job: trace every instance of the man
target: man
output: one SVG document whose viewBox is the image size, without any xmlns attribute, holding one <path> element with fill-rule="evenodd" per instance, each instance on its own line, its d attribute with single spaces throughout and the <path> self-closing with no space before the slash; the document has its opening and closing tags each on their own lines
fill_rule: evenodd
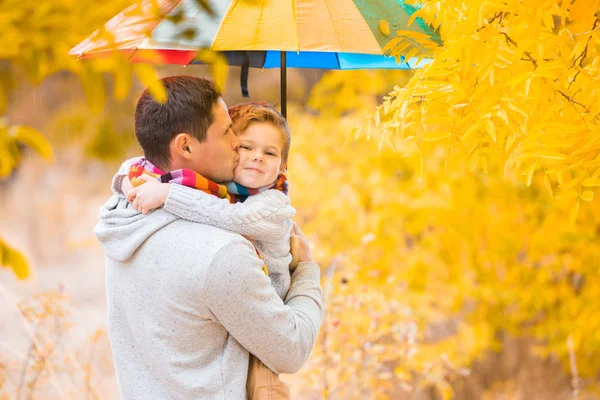
<svg viewBox="0 0 600 400">
<path fill-rule="evenodd" d="M 123 399 L 245 399 L 249 351 L 276 373 L 295 373 L 305 363 L 315 342 L 322 316 L 321 291 L 319 284 L 320 271 L 312 259 L 308 245 L 303 238 L 292 243 L 292 252 L 297 263 L 285 302 L 280 299 L 262 268 L 263 264 L 250 243 L 240 235 L 214 227 L 183 220 L 161 209 L 146 216 L 136 211 L 123 197 L 113 196 L 101 210 L 101 220 L 95 230 L 106 254 L 109 330 L 120 394 Z M 236 165 L 238 140 L 231 130 L 231 122 L 225 104 L 209 80 L 190 77 L 170 77 L 163 80 L 169 97 L 165 104 L 158 104 L 146 90 L 139 100 L 136 111 L 136 135 L 147 159 L 165 172 L 181 169 L 190 169 L 210 180 L 220 182 L 231 180 Z"/>
</svg>

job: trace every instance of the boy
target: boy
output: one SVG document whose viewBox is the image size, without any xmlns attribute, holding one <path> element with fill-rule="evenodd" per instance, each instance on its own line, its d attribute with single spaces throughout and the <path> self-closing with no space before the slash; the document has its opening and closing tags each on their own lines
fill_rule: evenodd
<svg viewBox="0 0 600 400">
<path fill-rule="evenodd" d="M 185 219 L 216 226 L 242 234 L 253 242 L 266 264 L 265 272 L 270 276 L 272 284 L 280 297 L 284 299 L 290 285 L 290 232 L 295 211 L 290 205 L 287 196 L 287 185 L 285 173 L 290 145 L 290 134 L 286 121 L 276 109 L 267 103 L 257 102 L 239 104 L 228 109 L 233 124 L 232 129 L 239 139 L 239 160 L 234 172 L 234 180 L 212 190 L 199 177 L 185 173 L 173 172 L 170 181 L 183 184 L 177 185 L 158 182 L 159 169 L 153 173 L 153 166 L 142 158 L 132 164 L 126 161 L 115 178 L 113 188 L 118 192 L 123 181 L 122 190 L 137 210 L 145 214 L 163 205 L 166 210 Z M 286 399 L 290 397 L 289 390 L 280 378 L 255 357 L 251 355 L 247 384 L 249 399 Z M 126 174 L 137 187 L 133 188 L 129 179 L 123 179 Z M 193 189 L 184 184 L 201 190 Z"/>
</svg>

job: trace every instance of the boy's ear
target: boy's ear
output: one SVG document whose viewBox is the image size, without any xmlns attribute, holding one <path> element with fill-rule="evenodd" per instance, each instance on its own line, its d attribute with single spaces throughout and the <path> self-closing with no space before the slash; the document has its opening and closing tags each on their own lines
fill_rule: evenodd
<svg viewBox="0 0 600 400">
<path fill-rule="evenodd" d="M 280 166 L 280 168 L 279 172 L 282 173 L 286 172 L 287 170 L 287 162 L 282 162 Z"/>
</svg>

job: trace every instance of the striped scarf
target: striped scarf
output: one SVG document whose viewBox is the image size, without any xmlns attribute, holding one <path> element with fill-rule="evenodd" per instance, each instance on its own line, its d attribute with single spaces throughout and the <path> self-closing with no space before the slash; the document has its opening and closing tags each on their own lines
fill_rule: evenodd
<svg viewBox="0 0 600 400">
<path fill-rule="evenodd" d="M 286 175 L 282 172 L 277 178 L 275 182 L 270 185 L 255 189 L 245 187 L 233 181 L 228 181 L 225 185 L 229 194 L 231 198 L 232 203 L 240 202 L 244 202 L 248 197 L 265 191 L 271 189 L 275 189 L 280 191 L 287 195 L 289 186 Z"/>
<path fill-rule="evenodd" d="M 189 169 L 180 169 L 165 173 L 145 158 L 142 158 L 131 166 L 128 176 L 133 186 L 139 186 L 143 181 L 137 179 L 141 174 L 145 173 L 155 178 L 163 183 L 172 183 L 190 187 L 218 197 L 228 199 L 231 203 L 244 202 L 248 197 L 265 191 L 271 189 L 275 189 L 280 191 L 287 195 L 289 186 L 286 175 L 282 173 L 277 178 L 275 182 L 269 185 L 255 189 L 245 187 L 232 181 L 228 182 L 223 185 L 218 184 Z"/>
<path fill-rule="evenodd" d="M 145 173 L 155 178 L 163 183 L 172 183 L 190 187 L 200 190 L 206 193 L 214 195 L 220 198 L 225 198 L 231 201 L 230 197 L 225 186 L 214 182 L 189 169 L 180 169 L 165 173 L 143 157 L 131 166 L 128 176 L 133 186 L 138 186 L 144 182 L 136 178 Z"/>
</svg>

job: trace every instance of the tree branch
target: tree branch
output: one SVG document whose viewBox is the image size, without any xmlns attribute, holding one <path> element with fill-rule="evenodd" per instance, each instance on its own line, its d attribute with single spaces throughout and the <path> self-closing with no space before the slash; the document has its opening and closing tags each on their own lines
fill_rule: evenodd
<svg viewBox="0 0 600 400">
<path fill-rule="evenodd" d="M 518 47 L 518 44 L 504 32 L 499 33 L 503 35 L 504 35 L 508 44 L 512 44 L 516 47 Z"/>
<path fill-rule="evenodd" d="M 527 51 L 523 53 L 527 58 L 522 58 L 521 60 L 527 61 L 531 61 L 533 64 L 535 70 L 538 66 L 538 64 L 536 59 L 532 57 L 530 52 Z"/>
<path fill-rule="evenodd" d="M 571 97 L 564 93 L 563 91 L 559 90 L 557 91 L 570 102 L 581 107 L 587 112 L 589 113 L 589 111 L 586 106 L 579 102 L 575 100 Z"/>
</svg>

